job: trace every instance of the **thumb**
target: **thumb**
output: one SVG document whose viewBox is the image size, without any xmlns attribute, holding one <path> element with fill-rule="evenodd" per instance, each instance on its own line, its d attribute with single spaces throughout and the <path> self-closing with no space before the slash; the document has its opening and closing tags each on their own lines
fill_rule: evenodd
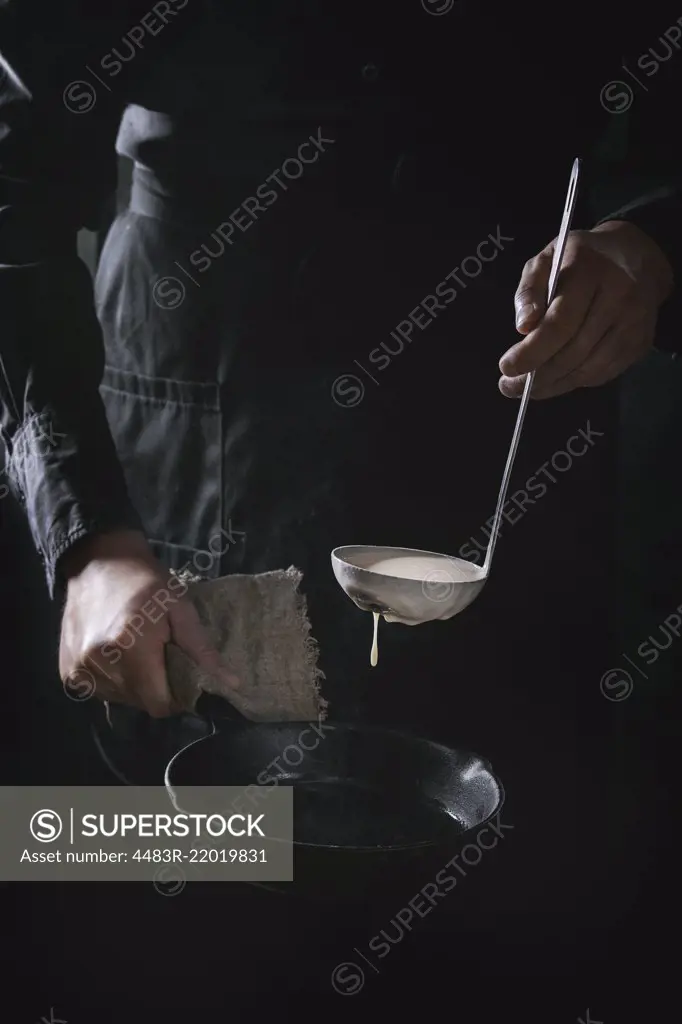
<svg viewBox="0 0 682 1024">
<path fill-rule="evenodd" d="M 549 246 L 526 264 L 522 273 L 514 299 L 516 327 L 520 333 L 526 334 L 536 327 L 543 316 L 545 311 L 549 278 L 554 250 L 554 241 Z"/>
<path fill-rule="evenodd" d="M 238 689 L 240 684 L 238 678 L 229 671 L 192 604 L 188 602 L 176 606 L 173 610 L 170 623 L 173 642 L 185 652 L 202 671 L 212 676 L 219 682 L 231 689 Z"/>
</svg>

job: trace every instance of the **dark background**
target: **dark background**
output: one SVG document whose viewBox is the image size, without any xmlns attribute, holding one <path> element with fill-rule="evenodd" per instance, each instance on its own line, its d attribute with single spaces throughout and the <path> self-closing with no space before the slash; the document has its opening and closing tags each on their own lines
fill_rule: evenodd
<svg viewBox="0 0 682 1024">
<path fill-rule="evenodd" d="M 174 1006 L 182 1019 L 216 1020 L 240 1003 L 319 1012 L 349 1003 L 352 1010 L 440 998 L 451 1014 L 484 1021 L 513 1016 L 573 1022 L 588 1011 L 599 1021 L 657 1019 L 674 976 L 672 940 L 665 938 L 676 903 L 676 880 L 670 866 L 675 819 L 674 774 L 679 732 L 677 691 L 681 651 L 672 645 L 622 703 L 604 699 L 598 683 L 606 670 L 620 666 L 681 602 L 679 537 L 682 382 L 677 361 L 657 352 L 615 385 L 532 406 L 514 475 L 518 488 L 588 423 L 604 435 L 500 541 L 494 581 L 462 618 L 418 633 L 405 673 L 405 645 L 394 651 L 386 636 L 371 709 L 432 735 L 477 750 L 491 760 L 509 795 L 504 816 L 515 830 L 387 960 L 384 974 L 368 977 L 363 993 L 345 1002 L 330 989 L 330 970 L 388 924 L 392 911 L 377 911 L 379 924 L 330 914 L 260 890 L 236 887 L 221 896 L 187 892 L 166 900 L 148 886 L 4 886 L 3 927 L 11 954 L 6 971 L 16 1005 L 12 1020 L 38 1021 L 42 1015 L 78 1021 L 169 1020 Z M 679 13 L 573 12 L 566 22 L 528 9 L 498 11 L 488 6 L 489 46 L 470 54 L 469 85 L 464 95 L 435 98 L 443 138 L 467 137 L 467 149 L 453 155 L 463 182 L 455 191 L 470 216 L 453 246 L 453 265 L 499 224 L 515 243 L 465 294 L 469 321 L 478 426 L 453 402 L 451 434 L 443 445 L 441 475 L 422 482 L 424 500 L 448 504 L 453 516 L 437 515 L 429 544 L 406 538 L 405 543 L 453 551 L 490 517 L 517 407 L 497 394 L 497 359 L 514 340 L 512 297 L 523 263 L 556 234 L 572 159 L 584 156 L 584 183 L 577 226 L 588 226 L 640 186 L 678 168 L 679 95 L 674 62 L 634 94 L 628 116 L 606 114 L 599 91 L 649 48 Z M 82 710 L 65 699 L 55 671 L 58 609 L 51 608 L 19 514 L 8 496 L 0 501 L 3 628 L 3 782 L 109 784 L 112 780 L 90 743 Z M 400 371 L 445 396 L 463 385 L 454 359 L 451 379 L 435 379 L 427 334 L 401 358 Z M 424 254 L 423 281 L 414 281 L 415 303 L 443 273 L 435 249 Z M 426 659 L 442 668 L 441 692 L 420 685 L 420 665 Z M 464 512 L 457 491 L 460 480 L 472 482 Z M 430 199 L 451 224 L 440 192 L 433 186 Z M 471 152 L 471 124 L 480 125 L 480 147 Z M 473 16 L 463 3 L 443 18 Z M 409 882 L 394 914 L 419 888 Z M 433 60 L 448 60 L 434 36 Z"/>
</svg>

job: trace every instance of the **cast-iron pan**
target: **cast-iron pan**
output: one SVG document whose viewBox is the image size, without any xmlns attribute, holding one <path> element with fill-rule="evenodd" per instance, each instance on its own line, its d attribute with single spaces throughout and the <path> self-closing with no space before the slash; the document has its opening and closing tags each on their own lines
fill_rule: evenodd
<svg viewBox="0 0 682 1024">
<path fill-rule="evenodd" d="M 389 863 L 393 868 L 427 850 L 454 850 L 474 838 L 467 834 L 500 812 L 505 795 L 488 762 L 478 755 L 399 732 L 356 723 L 324 722 L 252 723 L 223 700 L 202 695 L 197 710 L 213 720 L 214 732 L 187 745 L 172 758 L 165 772 L 165 787 L 178 808 L 187 797 L 183 787 L 277 785 L 294 787 L 294 855 L 297 880 L 303 866 L 318 877 L 331 877 L 341 863 L 376 867 Z"/>
</svg>

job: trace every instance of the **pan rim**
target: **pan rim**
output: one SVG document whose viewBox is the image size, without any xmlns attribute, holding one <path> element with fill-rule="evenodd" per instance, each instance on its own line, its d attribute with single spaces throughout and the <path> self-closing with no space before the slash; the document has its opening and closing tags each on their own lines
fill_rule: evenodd
<svg viewBox="0 0 682 1024">
<path fill-rule="evenodd" d="M 417 736 L 399 729 L 388 729 L 384 727 L 340 720 L 332 724 L 345 729 L 366 734 L 378 734 L 406 740 L 413 744 L 427 745 L 434 750 L 451 757 L 453 753 L 478 762 L 493 782 L 497 791 L 497 800 L 494 809 L 479 822 L 458 833 L 455 837 L 458 841 L 476 829 L 483 827 L 496 815 L 500 814 L 506 801 L 506 794 L 500 779 L 494 771 L 489 760 L 468 749 L 448 746 L 437 741 Z M 442 841 L 438 839 L 425 840 L 420 842 L 396 845 L 370 846 L 310 843 L 293 839 L 290 844 L 293 848 L 353 854 L 362 854 L 378 856 L 382 854 L 424 850 L 442 845 Z M 174 754 L 167 765 L 164 774 L 164 788 L 175 806 L 174 795 L 182 786 L 172 782 L 171 776 L 177 765 L 179 758 L 196 745 L 215 739 L 221 734 L 214 724 L 212 733 L 193 740 Z M 240 731 L 265 726 L 309 727 L 320 722 L 308 721 L 260 722 L 228 720 L 229 726 Z M 276 842 L 290 842 L 275 839 Z"/>
</svg>

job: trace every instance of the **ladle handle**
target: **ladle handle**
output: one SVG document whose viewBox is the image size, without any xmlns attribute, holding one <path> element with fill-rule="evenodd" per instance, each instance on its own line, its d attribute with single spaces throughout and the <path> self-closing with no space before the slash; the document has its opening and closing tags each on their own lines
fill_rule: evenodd
<svg viewBox="0 0 682 1024">
<path fill-rule="evenodd" d="M 489 543 L 483 568 L 485 577 L 489 574 L 499 531 L 501 518 L 510 479 L 520 440 L 523 425 L 536 372 L 532 371 L 527 376 L 499 494 Z M 578 182 L 580 173 L 580 160 L 576 158 L 573 164 L 560 229 L 555 248 L 548 286 L 547 310 L 554 299 L 559 275 L 576 203 Z"/>
</svg>

